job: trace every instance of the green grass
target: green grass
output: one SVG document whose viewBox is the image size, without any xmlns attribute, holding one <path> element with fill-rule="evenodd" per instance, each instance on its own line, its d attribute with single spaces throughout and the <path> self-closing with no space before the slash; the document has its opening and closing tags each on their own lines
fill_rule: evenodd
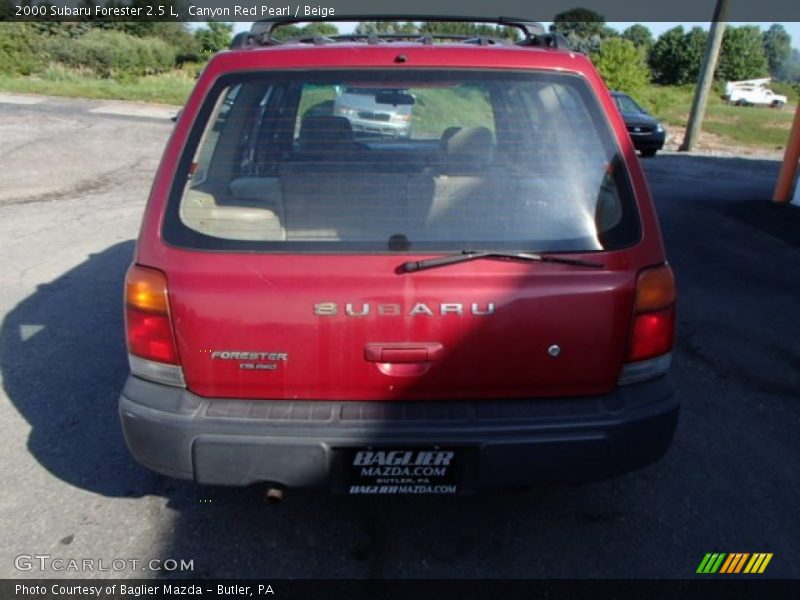
<svg viewBox="0 0 800 600">
<path fill-rule="evenodd" d="M 298 111 L 298 115 L 305 115 L 307 111 L 313 107 L 319 107 L 323 105 L 330 107 L 329 110 L 332 110 L 332 103 L 335 97 L 335 91 L 333 86 L 327 85 L 322 86 L 308 86 L 303 89 L 300 104 Z"/>
<path fill-rule="evenodd" d="M 433 88 L 412 90 L 417 99 L 414 107 L 412 125 L 415 137 L 440 137 L 443 131 L 451 126 L 472 127 L 484 126 L 494 131 L 494 126 L 491 108 L 488 97 L 485 93 L 478 89 L 462 87 L 463 88 Z"/>
<path fill-rule="evenodd" d="M 685 125 L 689 112 L 694 92 L 694 86 L 658 86 L 654 85 L 634 97 L 638 103 L 644 107 L 654 115 L 668 124 L 679 125 Z"/>
<path fill-rule="evenodd" d="M 113 99 L 179 105 L 184 104 L 194 84 L 194 76 L 191 69 L 178 70 L 168 73 L 126 80 L 120 80 L 109 78 L 99 78 L 61 67 L 50 67 L 37 76 L 25 76 L 0 74 L 0 90 L 7 92 L 102 99 Z"/>
<path fill-rule="evenodd" d="M 761 107 L 741 107 L 720 105 L 709 107 L 704 128 L 705 130 L 736 142 L 741 145 L 754 146 L 771 149 L 783 149 L 787 141 L 794 114 L 794 110 L 783 109 L 779 110 Z"/>
<path fill-rule="evenodd" d="M 790 105 L 781 109 L 774 109 L 766 107 L 742 107 L 725 105 L 721 97 L 721 89 L 715 87 L 710 96 L 703 125 L 703 130 L 721 137 L 723 142 L 728 142 L 734 145 L 774 150 L 782 149 L 787 141 L 794 115 L 793 103 L 797 102 L 796 96 L 789 96 Z M 694 86 L 653 86 L 637 98 L 651 113 L 669 125 L 686 127 L 694 92 Z"/>
</svg>

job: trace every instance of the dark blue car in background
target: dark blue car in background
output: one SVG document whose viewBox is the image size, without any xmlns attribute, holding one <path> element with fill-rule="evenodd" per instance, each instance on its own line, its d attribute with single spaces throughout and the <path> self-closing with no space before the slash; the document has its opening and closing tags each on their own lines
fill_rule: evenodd
<svg viewBox="0 0 800 600">
<path fill-rule="evenodd" d="M 653 157 L 658 151 L 662 149 L 665 141 L 666 132 L 661 123 L 640 106 L 628 95 L 622 92 L 612 91 L 611 93 L 619 110 L 623 117 L 627 129 L 632 139 L 635 148 L 640 152 L 643 157 Z"/>
</svg>

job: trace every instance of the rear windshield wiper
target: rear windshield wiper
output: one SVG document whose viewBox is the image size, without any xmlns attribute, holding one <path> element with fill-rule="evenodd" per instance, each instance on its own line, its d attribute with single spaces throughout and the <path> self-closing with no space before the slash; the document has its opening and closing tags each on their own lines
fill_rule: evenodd
<svg viewBox="0 0 800 600">
<path fill-rule="evenodd" d="M 553 263 L 594 268 L 603 268 L 604 264 L 546 254 L 540 254 L 517 252 L 483 251 L 464 250 L 457 254 L 418 261 L 408 261 L 401 266 L 402 272 L 411 272 L 454 264 L 482 258 L 499 258 L 503 259 Z"/>
</svg>

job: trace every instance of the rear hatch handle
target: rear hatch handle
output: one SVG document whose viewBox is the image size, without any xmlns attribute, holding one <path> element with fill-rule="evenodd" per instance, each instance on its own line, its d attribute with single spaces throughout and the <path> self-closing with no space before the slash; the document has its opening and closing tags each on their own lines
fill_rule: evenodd
<svg viewBox="0 0 800 600">
<path fill-rule="evenodd" d="M 370 343 L 365 345 L 364 352 L 365 361 L 381 363 L 425 363 L 438 360 L 444 355 L 444 348 L 441 343 L 431 342 L 415 342 L 411 343 Z"/>
</svg>

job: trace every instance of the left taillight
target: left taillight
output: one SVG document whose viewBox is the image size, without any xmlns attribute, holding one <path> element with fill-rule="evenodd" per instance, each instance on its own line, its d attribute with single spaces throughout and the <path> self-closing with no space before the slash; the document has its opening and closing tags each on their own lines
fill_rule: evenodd
<svg viewBox="0 0 800 600">
<path fill-rule="evenodd" d="M 128 270 L 125 283 L 125 325 L 130 367 L 133 374 L 142 378 L 174 386 L 185 386 L 184 379 L 171 322 L 166 277 L 160 270 L 133 264 Z"/>
</svg>

